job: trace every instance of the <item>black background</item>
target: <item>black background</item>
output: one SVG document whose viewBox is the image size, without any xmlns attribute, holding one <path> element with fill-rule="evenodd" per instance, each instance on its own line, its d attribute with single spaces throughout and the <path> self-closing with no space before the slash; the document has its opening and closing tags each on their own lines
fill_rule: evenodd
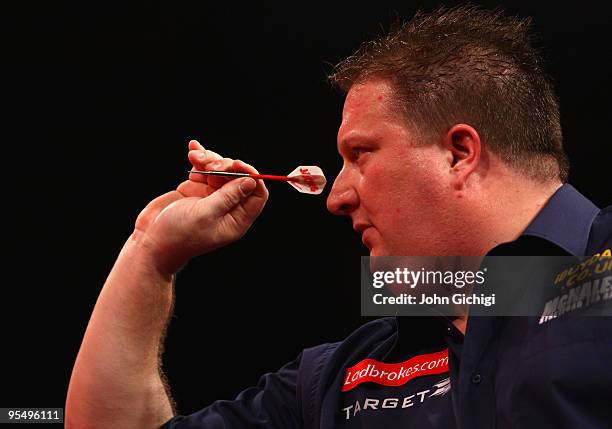
<svg viewBox="0 0 612 429">
<path fill-rule="evenodd" d="M 284 174 L 301 164 L 321 165 L 331 182 L 342 166 L 334 145 L 343 100 L 324 80 L 332 65 L 355 50 L 361 42 L 381 33 L 397 16 L 410 17 L 418 7 L 429 9 L 440 2 L 345 3 L 227 4 L 140 1 L 112 2 L 21 3 L 20 9 L 3 12 L 4 99 L 9 108 L 8 126 L 2 146 L 5 190 L 4 221 L 6 255 L 3 281 L 1 406 L 60 407 L 64 404 L 71 368 L 96 297 L 141 207 L 185 178 L 187 141 L 194 138 L 223 155 L 243 159 L 267 174 Z M 368 254 L 348 220 L 327 214 L 324 197 L 301 195 L 285 184 L 269 183 L 270 203 L 251 231 L 239 242 L 194 261 L 178 275 L 176 309 L 166 345 L 165 367 L 181 412 L 192 412 L 219 398 L 227 399 L 296 356 L 303 347 L 340 339 L 360 324 L 358 290 L 359 256 Z M 533 17 L 561 105 L 565 145 L 573 164 L 570 182 L 601 207 L 611 203 L 610 178 L 610 18 L 599 2 L 481 2 L 488 7 L 500 5 L 512 13 Z"/>
</svg>

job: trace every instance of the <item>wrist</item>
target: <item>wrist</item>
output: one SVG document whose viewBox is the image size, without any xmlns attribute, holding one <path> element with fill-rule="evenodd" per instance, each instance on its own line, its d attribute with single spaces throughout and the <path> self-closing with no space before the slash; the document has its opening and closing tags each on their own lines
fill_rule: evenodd
<svg viewBox="0 0 612 429">
<path fill-rule="evenodd" d="M 130 263 L 136 263 L 144 270 L 165 281 L 172 281 L 175 274 L 179 271 L 183 264 L 171 263 L 166 252 L 145 232 L 138 230 L 134 230 L 128 240 L 124 249 L 129 255 Z"/>
</svg>

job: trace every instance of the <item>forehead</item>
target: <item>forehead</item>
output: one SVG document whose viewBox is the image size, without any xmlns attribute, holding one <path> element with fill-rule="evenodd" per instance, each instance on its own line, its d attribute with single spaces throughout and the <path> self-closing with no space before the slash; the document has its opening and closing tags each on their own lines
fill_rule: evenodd
<svg viewBox="0 0 612 429">
<path fill-rule="evenodd" d="M 338 141 L 339 143 L 355 134 L 377 134 L 386 130 L 390 127 L 395 127 L 403 123 L 397 112 L 393 109 L 394 92 L 392 87 L 388 82 L 381 80 L 375 80 L 353 85 L 347 94 L 343 110 L 342 121 L 338 134 Z"/>
</svg>

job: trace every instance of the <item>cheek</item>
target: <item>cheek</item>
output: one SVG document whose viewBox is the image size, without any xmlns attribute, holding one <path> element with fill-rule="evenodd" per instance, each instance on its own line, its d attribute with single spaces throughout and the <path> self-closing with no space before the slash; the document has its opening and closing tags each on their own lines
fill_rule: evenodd
<svg viewBox="0 0 612 429">
<path fill-rule="evenodd" d="M 433 171 L 420 171 L 414 168 L 411 174 L 404 173 L 400 174 L 391 174 L 387 171 L 375 170 L 362 179 L 362 185 L 360 193 L 361 205 L 376 228 L 387 240 L 395 240 L 404 239 L 408 236 L 416 237 L 422 232 L 433 228 L 440 218 L 445 199 L 443 187 L 440 183 L 435 181 Z"/>
<path fill-rule="evenodd" d="M 371 166 L 366 173 L 362 175 L 359 192 L 361 206 L 372 216 L 381 215 L 390 210 L 396 214 L 396 204 L 398 189 L 396 180 L 384 169 L 377 166 Z"/>
<path fill-rule="evenodd" d="M 431 173 L 424 175 L 417 174 L 413 169 L 412 175 L 405 172 L 397 173 L 374 169 L 362 178 L 360 194 L 363 207 L 373 214 L 383 215 L 387 214 L 400 215 L 407 215 L 415 211 L 420 211 L 419 206 L 427 206 L 439 200 L 441 191 L 433 181 Z"/>
<path fill-rule="evenodd" d="M 413 197 L 411 190 L 399 191 L 406 186 L 391 179 L 387 176 L 381 174 L 374 176 L 368 176 L 368 179 L 362 181 L 363 185 L 360 195 L 360 206 L 365 212 L 369 222 L 373 224 L 378 232 L 384 237 L 399 236 L 404 225 L 412 220 L 411 216 L 413 213 Z"/>
</svg>

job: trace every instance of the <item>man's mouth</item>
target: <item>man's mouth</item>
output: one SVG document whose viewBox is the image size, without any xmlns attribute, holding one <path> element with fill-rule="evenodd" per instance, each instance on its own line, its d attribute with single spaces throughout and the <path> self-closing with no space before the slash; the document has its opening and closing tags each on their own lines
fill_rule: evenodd
<svg viewBox="0 0 612 429">
<path fill-rule="evenodd" d="M 361 238 L 362 238 L 362 243 L 369 249 L 367 250 L 371 250 L 372 246 L 371 241 L 369 240 L 371 228 L 370 229 L 369 227 L 364 230 L 363 230 Z"/>
<path fill-rule="evenodd" d="M 370 251 L 372 247 L 371 241 L 371 237 L 372 225 L 370 224 L 360 222 L 356 222 L 353 226 L 354 230 L 361 234 L 362 242 Z"/>
<path fill-rule="evenodd" d="M 360 223 L 356 223 L 353 225 L 353 229 L 359 233 L 361 234 L 368 228 L 372 226 L 370 224 Z"/>
</svg>

